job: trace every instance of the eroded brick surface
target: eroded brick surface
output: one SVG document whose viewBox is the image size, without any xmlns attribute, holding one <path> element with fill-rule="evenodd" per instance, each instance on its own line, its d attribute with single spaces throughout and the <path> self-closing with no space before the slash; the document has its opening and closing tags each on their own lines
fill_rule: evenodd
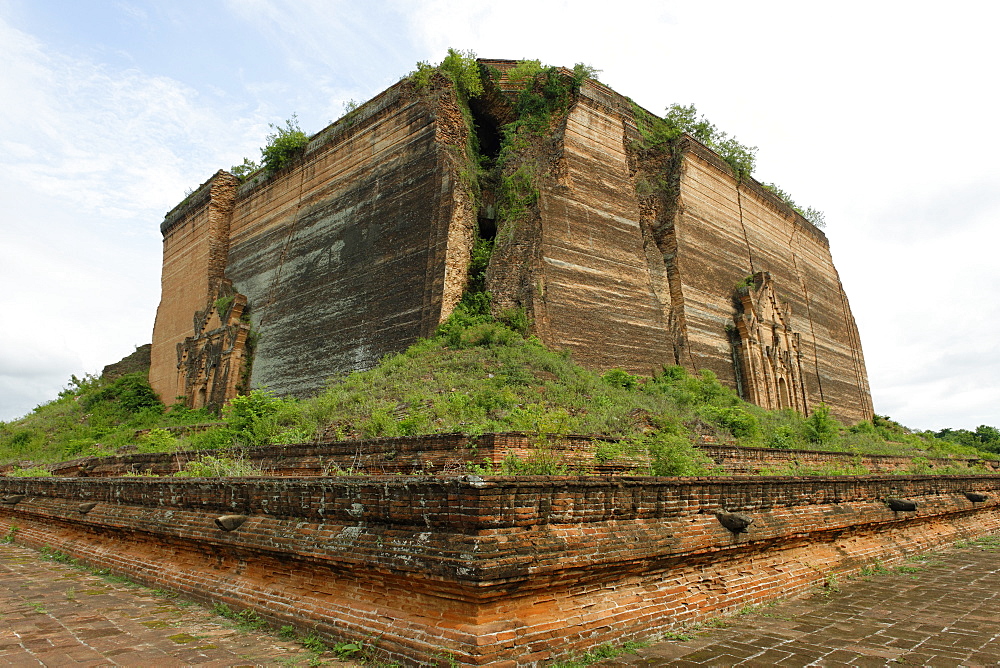
<svg viewBox="0 0 1000 668">
<path fill-rule="evenodd" d="M 277 666 L 306 666 L 314 655 L 295 642 L 285 641 L 264 632 L 242 632 L 200 606 L 152 592 L 144 588 L 109 581 L 84 570 L 45 560 L 37 551 L 17 545 L 0 544 L 0 666 Z M 333 662 L 324 665 L 352 666 L 357 664 Z"/>
<path fill-rule="evenodd" d="M 690 641 L 662 641 L 632 654 L 597 664 L 603 666 L 729 666 L 733 665 L 826 666 L 1000 666 L 1000 551 L 972 546 L 947 550 L 907 563 L 905 569 L 839 582 L 839 592 L 818 593 L 800 600 L 784 602 L 746 615 L 720 620 L 725 627 L 695 630 Z"/>
</svg>

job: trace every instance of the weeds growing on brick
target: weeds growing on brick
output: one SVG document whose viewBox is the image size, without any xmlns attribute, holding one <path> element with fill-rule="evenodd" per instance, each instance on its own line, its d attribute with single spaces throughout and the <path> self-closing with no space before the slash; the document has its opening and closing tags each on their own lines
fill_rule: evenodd
<svg viewBox="0 0 1000 668">
<path fill-rule="evenodd" d="M 61 551 L 52 549 L 48 546 L 43 546 L 39 551 L 41 558 L 45 560 L 60 563 L 78 568 L 83 568 L 84 566 L 81 561 Z"/>
<path fill-rule="evenodd" d="M 26 468 L 14 467 L 13 470 L 8 473 L 8 477 L 22 477 L 26 478 L 43 477 L 51 477 L 53 474 L 47 469 L 41 466 L 35 466 Z"/>
<path fill-rule="evenodd" d="M 863 567 L 859 572 L 860 577 L 868 577 L 887 574 L 891 572 L 879 559 L 875 559 L 871 565 Z"/>
<path fill-rule="evenodd" d="M 109 583 L 121 585 L 130 588 L 137 588 L 143 586 L 125 576 L 113 573 L 110 569 L 94 569 L 92 573 L 100 577 L 105 581 Z"/>
<path fill-rule="evenodd" d="M 325 653 L 328 649 L 325 643 L 319 635 L 315 631 L 311 631 L 309 634 L 299 639 L 300 643 L 307 649 L 315 653 L 320 654 Z"/>
<path fill-rule="evenodd" d="M 244 631 L 255 631 L 268 628 L 267 622 L 254 610 L 249 608 L 239 611 L 234 611 L 231 607 L 224 603 L 214 603 L 212 609 L 213 613 L 231 621 L 237 629 Z"/>
</svg>

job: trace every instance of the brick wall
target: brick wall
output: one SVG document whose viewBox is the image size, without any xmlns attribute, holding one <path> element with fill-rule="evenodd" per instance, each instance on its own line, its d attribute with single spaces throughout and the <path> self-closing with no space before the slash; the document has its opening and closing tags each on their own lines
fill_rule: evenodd
<svg viewBox="0 0 1000 668">
<path fill-rule="evenodd" d="M 543 450 L 562 459 L 568 464 L 593 473 L 639 472 L 647 465 L 644 461 L 625 458 L 599 463 L 594 456 L 599 444 L 612 442 L 616 439 L 569 435 L 544 441 L 537 435 L 509 432 L 471 437 L 461 434 L 443 434 L 409 437 L 267 446 L 234 452 L 260 466 L 267 474 L 286 476 L 321 476 L 347 472 L 369 474 L 459 473 L 465 471 L 467 464 L 498 464 L 511 453 L 527 459 Z M 906 471 L 913 465 L 910 457 L 883 455 L 859 455 L 820 451 L 749 448 L 711 442 L 706 439 L 696 446 L 714 461 L 719 472 L 731 475 L 756 475 L 764 471 L 789 466 L 815 468 L 865 466 L 870 473 Z M 53 473 L 60 476 L 102 477 L 144 472 L 169 476 L 205 452 L 190 451 L 176 453 L 134 454 L 79 459 L 50 466 Z M 957 465 L 982 466 L 985 472 L 1000 471 L 1000 460 L 929 459 L 926 465 L 933 469 Z M 0 475 L 6 471 L 0 466 Z"/>
<path fill-rule="evenodd" d="M 415 662 L 449 654 L 464 665 L 522 665 L 582 650 L 599 643 L 641 637 L 663 628 L 791 594 L 820 583 L 831 573 L 850 573 L 877 559 L 890 561 L 959 537 L 971 537 L 1000 528 L 1000 480 L 992 476 L 875 476 L 828 478 L 475 477 L 392 476 L 316 479 L 266 478 L 230 480 L 168 479 L 0 479 L 0 536 L 16 525 L 18 543 L 48 545 L 99 566 L 113 568 L 151 586 L 171 588 L 202 599 L 253 608 L 274 622 L 293 623 L 345 638 L 378 637 L 380 646 L 394 658 Z M 730 533 L 715 515 L 722 508 L 754 519 L 746 533 Z M 916 501 L 915 512 L 893 512 L 886 504 L 888 497 Z M 226 514 L 246 517 L 240 527 L 224 532 L 215 521 Z M 975 504 L 965 494 L 976 490 L 989 500 Z"/>
</svg>

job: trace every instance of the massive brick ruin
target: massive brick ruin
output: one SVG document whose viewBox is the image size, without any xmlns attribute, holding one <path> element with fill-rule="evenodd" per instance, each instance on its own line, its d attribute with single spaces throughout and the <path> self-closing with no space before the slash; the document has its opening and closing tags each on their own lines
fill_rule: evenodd
<svg viewBox="0 0 1000 668">
<path fill-rule="evenodd" d="M 221 170 L 166 216 L 161 228 L 164 238 L 162 296 L 154 328 L 150 382 L 166 402 L 183 395 L 191 405 L 220 404 L 248 385 L 265 385 L 279 394 L 302 396 L 319 390 L 331 375 L 365 367 L 429 334 L 453 311 L 467 285 L 471 251 L 477 237 L 496 237 L 486 280 L 496 309 L 524 308 L 537 335 L 549 346 L 569 349 L 584 366 L 652 374 L 664 364 L 711 370 L 748 400 L 769 408 L 791 407 L 806 412 L 822 401 L 848 423 L 873 417 L 859 335 L 823 233 L 752 179 L 739 179 L 720 157 L 687 135 L 659 152 L 644 149 L 637 117 L 643 113 L 628 99 L 593 80 L 587 80 L 545 134 L 525 134 L 503 177 L 527 179 L 530 193 L 517 217 L 500 215 L 502 194 L 494 181 L 469 179 L 467 145 L 472 132 L 487 161 L 496 157 L 503 125 L 514 120 L 513 85 L 506 76 L 515 61 L 479 61 L 498 75 L 486 78 L 486 92 L 470 104 L 471 127 L 451 81 L 437 74 L 423 87 L 406 78 L 313 137 L 300 160 L 272 175 L 261 174 L 242 184 Z"/>
</svg>

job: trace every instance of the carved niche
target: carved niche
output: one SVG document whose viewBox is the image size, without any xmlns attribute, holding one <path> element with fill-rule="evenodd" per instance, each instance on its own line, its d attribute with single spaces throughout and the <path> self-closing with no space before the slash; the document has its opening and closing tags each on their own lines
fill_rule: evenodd
<svg viewBox="0 0 1000 668">
<path fill-rule="evenodd" d="M 790 308 L 788 304 L 780 300 L 769 272 L 756 272 L 736 293 L 737 311 L 733 340 L 734 361 L 741 393 L 746 400 L 767 409 L 791 408 L 807 415 L 809 404 L 802 371 L 800 344 L 800 335 L 792 330 Z"/>
<path fill-rule="evenodd" d="M 252 358 L 250 339 L 251 326 L 244 316 L 247 308 L 247 297 L 233 291 L 230 281 L 224 281 L 220 287 L 217 298 L 208 304 L 205 310 L 196 312 L 194 316 L 194 335 L 177 344 L 178 375 L 187 406 L 195 409 L 205 407 L 217 408 L 239 393 L 247 378 Z"/>
</svg>

